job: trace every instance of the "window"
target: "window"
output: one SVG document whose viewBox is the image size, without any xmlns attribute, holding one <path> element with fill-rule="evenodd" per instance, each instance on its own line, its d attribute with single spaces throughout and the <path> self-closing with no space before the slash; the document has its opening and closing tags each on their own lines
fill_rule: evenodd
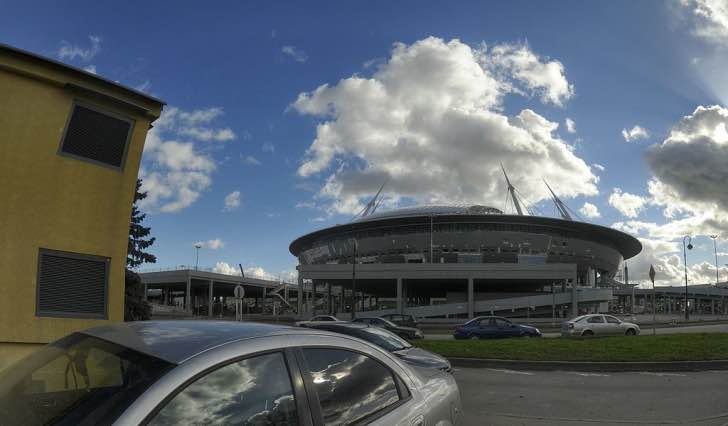
<svg viewBox="0 0 728 426">
<path fill-rule="evenodd" d="M 508 327 L 512 324 L 510 322 L 504 319 L 498 318 L 496 318 L 495 321 L 495 325 L 499 327 Z"/>
<path fill-rule="evenodd" d="M 121 169 L 126 155 L 128 141 L 133 124 L 132 120 L 118 115 L 99 111 L 93 107 L 75 103 L 60 148 L 60 153 Z"/>
<path fill-rule="evenodd" d="M 604 323 L 603 318 L 600 316 L 592 316 L 591 318 L 590 316 L 587 322 L 590 323 Z"/>
<path fill-rule="evenodd" d="M 207 374 L 191 384 L 173 398 L 151 421 L 150 425 L 175 425 L 179 424 L 204 425 L 297 425 L 298 421 L 295 401 L 291 382 L 283 355 L 279 353 L 271 353 L 250 358 L 224 366 Z"/>
<path fill-rule="evenodd" d="M 311 379 L 320 403 L 325 425 L 340 425 L 351 424 L 381 411 L 399 401 L 400 397 L 394 377 L 388 368 L 370 357 L 350 351 L 334 349 L 304 349 L 303 352 Z"/>
<path fill-rule="evenodd" d="M 606 319 L 608 323 L 617 324 L 621 323 L 620 322 L 618 319 L 612 316 L 605 316 Z"/>
<path fill-rule="evenodd" d="M 37 316 L 107 318 L 106 308 L 109 258 L 42 249 L 40 249 L 37 283 Z"/>
</svg>

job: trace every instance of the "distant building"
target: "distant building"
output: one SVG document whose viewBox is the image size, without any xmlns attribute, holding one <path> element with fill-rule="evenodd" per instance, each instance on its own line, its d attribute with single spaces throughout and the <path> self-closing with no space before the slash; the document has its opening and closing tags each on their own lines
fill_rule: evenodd
<svg viewBox="0 0 728 426">
<path fill-rule="evenodd" d="M 159 100 L 84 71 L 0 43 L 0 269 L 2 276 L 0 289 L 0 368 L 37 347 L 76 330 L 123 319 L 124 291 L 124 273 L 130 215 L 139 165 L 147 132 L 153 122 L 159 117 L 164 104 Z"/>
</svg>

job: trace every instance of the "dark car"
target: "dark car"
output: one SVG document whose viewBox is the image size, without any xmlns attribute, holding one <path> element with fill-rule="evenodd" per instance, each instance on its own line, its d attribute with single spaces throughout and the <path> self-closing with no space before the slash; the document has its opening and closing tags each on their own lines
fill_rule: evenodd
<svg viewBox="0 0 728 426">
<path fill-rule="evenodd" d="M 500 317 L 486 316 L 484 317 L 477 317 L 460 326 L 456 327 L 453 335 L 455 339 L 480 339 L 497 338 L 520 337 L 541 337 L 541 333 L 537 328 L 513 323 L 507 319 Z"/>
<path fill-rule="evenodd" d="M 449 361 L 441 356 L 420 348 L 413 347 L 410 343 L 391 332 L 382 328 L 362 323 L 352 323 L 341 322 L 326 324 L 319 323 L 306 326 L 311 328 L 339 333 L 359 338 L 382 348 L 392 353 L 400 358 L 404 361 L 416 367 L 427 368 L 433 368 L 448 372 L 452 371 L 451 365 Z"/>
<path fill-rule="evenodd" d="M 418 328 L 418 323 L 413 315 L 405 314 L 386 314 L 381 316 L 381 318 L 387 319 L 395 324 L 400 326 Z"/>
<path fill-rule="evenodd" d="M 352 322 L 368 324 L 383 328 L 405 339 L 419 339 L 423 338 L 422 331 L 416 328 L 400 326 L 386 319 L 378 317 L 363 317 L 354 319 Z"/>
</svg>

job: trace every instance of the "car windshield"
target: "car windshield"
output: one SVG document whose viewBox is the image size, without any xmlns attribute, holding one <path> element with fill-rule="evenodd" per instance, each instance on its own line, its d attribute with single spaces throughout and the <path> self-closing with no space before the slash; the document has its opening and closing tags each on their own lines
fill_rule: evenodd
<svg viewBox="0 0 728 426">
<path fill-rule="evenodd" d="M 94 337 L 76 333 L 44 347 L 3 372 L 0 376 L 0 424 L 24 426 L 54 424 L 62 420 L 62 424 L 77 425 L 110 424 L 142 393 L 160 377 L 172 368 L 173 364 Z"/>
<path fill-rule="evenodd" d="M 413 347 L 407 341 L 392 333 L 381 328 L 375 327 L 358 328 L 350 327 L 339 327 L 335 328 L 331 328 L 330 330 L 362 339 L 378 346 L 390 352 L 395 352 Z"/>
</svg>

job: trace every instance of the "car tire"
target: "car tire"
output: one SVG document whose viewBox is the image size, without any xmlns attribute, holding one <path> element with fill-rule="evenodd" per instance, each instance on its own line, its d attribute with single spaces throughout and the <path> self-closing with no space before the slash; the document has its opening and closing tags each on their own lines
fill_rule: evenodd
<svg viewBox="0 0 728 426">
<path fill-rule="evenodd" d="M 636 331 L 632 328 L 629 328 L 625 333 L 626 336 L 632 336 L 636 335 Z"/>
<path fill-rule="evenodd" d="M 593 331 L 589 330 L 585 330 L 582 334 L 583 337 L 590 337 L 594 336 L 594 335 Z"/>
<path fill-rule="evenodd" d="M 470 335 L 469 338 L 471 340 L 478 340 L 480 339 L 477 335 L 473 334 L 474 335 Z"/>
</svg>

